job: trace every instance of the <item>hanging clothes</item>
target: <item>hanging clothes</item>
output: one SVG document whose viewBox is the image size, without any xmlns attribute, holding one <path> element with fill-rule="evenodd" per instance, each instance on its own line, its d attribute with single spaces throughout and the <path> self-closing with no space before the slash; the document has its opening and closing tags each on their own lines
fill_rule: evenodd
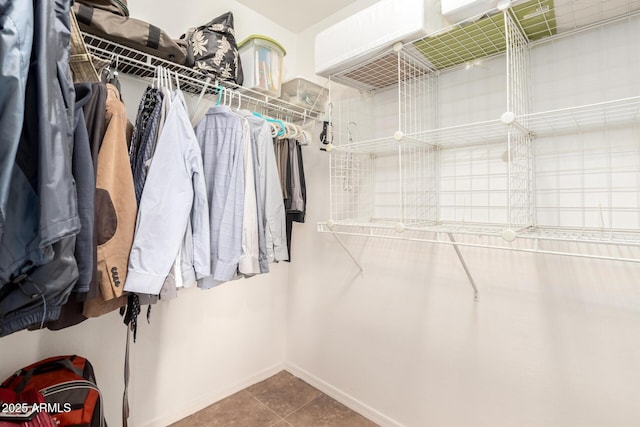
<svg viewBox="0 0 640 427">
<path fill-rule="evenodd" d="M 94 168 L 94 171 L 97 171 L 97 166 L 99 150 L 104 137 L 106 124 L 105 123 L 105 114 L 107 94 L 106 84 L 100 82 L 96 82 L 91 85 L 91 95 L 89 100 L 83 109 L 87 130 L 89 137 Z"/>
<path fill-rule="evenodd" d="M 91 149 L 91 153 L 94 169 L 94 176 L 97 181 L 98 160 L 100 147 L 104 138 L 106 125 L 106 114 L 107 86 L 101 82 L 96 82 L 91 85 L 91 95 L 89 100 L 83 109 Z M 88 293 L 86 299 L 94 298 L 100 295 L 99 286 L 99 280 L 97 266 L 97 231 L 94 229 L 93 255 L 94 257 L 94 270 L 90 288 Z M 94 219 L 94 228 L 96 221 Z M 95 215 L 99 214 L 96 211 Z"/>
<path fill-rule="evenodd" d="M 295 139 L 288 139 L 289 155 L 288 168 L 290 168 L 289 178 L 290 186 L 289 184 L 290 192 L 285 207 L 288 213 L 303 213 L 305 209 L 305 201 L 303 196 L 304 174 L 302 163 L 300 146 Z"/>
<path fill-rule="evenodd" d="M 70 0 L 60 0 L 55 2 L 35 2 L 32 12 L 23 2 L 11 1 L 7 12 L 27 13 L 26 17 L 16 17 L 16 22 L 26 26 L 32 18 L 33 26 L 33 41 L 25 90 L 25 111 L 22 130 L 13 166 L 6 200 L 12 200 L 6 207 L 0 254 L 0 336 L 34 325 L 38 327 L 59 317 L 61 306 L 66 302 L 79 274 L 74 256 L 75 237 L 81 229 L 71 165 L 73 138 L 75 96 L 68 63 L 70 30 L 69 15 Z M 26 59 L 27 52 L 20 53 Z"/>
<path fill-rule="evenodd" d="M 289 178 L 290 171 L 289 160 L 289 148 L 287 140 L 278 138 L 273 140 L 278 172 L 282 194 L 282 198 L 285 200 L 289 198 L 290 181 Z"/>
<path fill-rule="evenodd" d="M 150 117 L 155 108 L 157 102 L 156 89 L 148 85 L 140 101 L 134 125 L 134 130 L 130 141 L 129 152 L 131 170 L 134 171 L 144 132 Z"/>
<path fill-rule="evenodd" d="M 106 125 L 105 134 L 99 151 L 96 187 L 96 212 L 97 260 L 99 295 L 86 301 L 84 307 L 84 316 L 94 317 L 116 310 L 126 304 L 126 296 L 124 292 L 124 285 L 127 275 L 129 254 L 132 246 L 136 221 L 137 209 L 132 173 L 129 167 L 127 128 L 128 123 L 125 106 L 120 99 L 120 94 L 115 85 L 107 84 L 107 95 L 105 121 Z"/>
<path fill-rule="evenodd" d="M 189 121 L 184 99 L 180 91 L 177 90 L 157 145 L 144 187 L 140 203 L 133 246 L 130 254 L 128 274 L 124 289 L 129 292 L 158 295 L 175 260 L 181 246 L 189 218 L 193 219 L 194 267 L 199 279 L 210 275 L 209 243 L 210 239 L 207 194 L 199 144 Z M 157 241 L 158 230 L 162 230 L 162 241 Z"/>
<path fill-rule="evenodd" d="M 15 1 L 5 2 L 0 19 L 0 28 L 13 28 L 13 30 L 2 31 L 0 39 L 0 52 L 4 52 L 0 57 L 0 127 L 2 131 L 0 135 L 0 241 L 2 241 L 7 215 L 9 190 L 22 130 L 24 115 L 25 95 L 28 72 L 29 54 L 32 48 L 34 24 L 33 3 L 29 1 Z"/>
<path fill-rule="evenodd" d="M 196 285 L 196 273 L 193 266 L 194 259 L 193 248 L 193 232 L 191 220 L 190 218 L 187 223 L 187 228 L 180 249 L 172 267 L 164 282 L 159 294 L 159 299 L 166 301 L 177 298 L 177 292 L 178 288 L 189 287 Z M 159 129 L 157 134 L 160 134 L 170 110 L 172 96 L 170 90 L 162 86 L 163 96 L 163 101 L 158 124 Z M 157 303 L 157 299 L 154 301 L 144 301 L 153 304 Z M 154 143 L 154 150 L 157 143 L 157 139 Z"/>
<path fill-rule="evenodd" d="M 286 233 L 285 212 L 280 181 L 278 173 L 276 157 L 273 146 L 270 126 L 265 120 L 246 112 L 245 116 L 250 124 L 253 144 L 256 153 L 255 158 L 257 167 L 256 180 L 258 207 L 258 216 L 260 231 L 260 266 L 262 272 L 269 272 L 268 262 L 288 260 L 288 251 L 286 245 Z"/>
<path fill-rule="evenodd" d="M 215 106 L 210 108 L 195 129 L 203 160 L 210 218 L 210 248 L 211 276 L 198 280 L 198 286 L 204 289 L 208 289 L 233 279 L 237 271 L 242 249 L 242 226 L 244 203 L 244 192 L 245 184 L 243 148 L 245 134 L 246 120 L 234 113 L 226 106 Z"/>
<path fill-rule="evenodd" d="M 268 126 L 264 120 L 253 115 L 248 111 L 238 111 L 238 114 L 246 118 L 250 128 L 250 135 L 251 147 L 253 158 L 254 186 L 256 197 L 256 214 L 258 237 L 258 265 L 260 274 L 269 272 L 265 225 L 265 196 L 262 189 L 260 173 L 261 165 L 261 160 L 259 156 L 258 142 L 263 126 Z"/>
<path fill-rule="evenodd" d="M 105 116 L 106 86 L 100 82 L 95 84 L 76 84 L 76 120 L 80 120 L 77 116 L 82 115 L 86 126 L 87 138 L 91 160 L 79 164 L 90 165 L 93 182 L 93 199 L 95 200 L 95 188 L 98 152 L 104 134 Z M 79 294 L 72 294 L 62 308 L 58 319 L 47 323 L 47 328 L 53 330 L 60 330 L 80 323 L 88 319 L 83 313 L 85 301 L 100 295 L 97 271 L 97 234 L 95 229 L 96 221 L 95 202 L 94 200 L 92 207 L 91 234 L 92 238 L 91 246 L 82 248 L 82 241 L 76 241 L 76 249 L 75 254 L 79 270 L 81 272 L 82 256 L 78 258 L 80 252 L 86 256 L 90 254 L 92 262 L 92 269 L 87 292 Z M 74 141 L 74 154 L 73 165 L 74 169 L 78 166 L 75 154 L 78 147 L 77 135 L 78 130 L 76 127 L 76 141 Z M 80 235 L 88 230 L 83 223 Z M 77 283 L 82 282 L 82 272 Z M 77 108 L 82 105 L 81 111 Z"/>
<path fill-rule="evenodd" d="M 306 181 L 304 171 L 304 167 L 301 146 L 294 140 L 290 140 L 289 144 L 294 146 L 292 157 L 293 161 L 291 163 L 293 177 L 291 181 L 292 194 L 290 199 L 291 204 L 287 210 L 287 245 L 289 252 L 289 260 L 291 260 L 291 244 L 292 238 L 293 222 L 304 223 L 306 214 L 306 202 L 307 198 L 306 189 Z"/>
<path fill-rule="evenodd" d="M 78 266 L 79 276 L 74 289 L 74 293 L 85 294 L 89 291 L 95 268 L 94 249 L 94 228 L 95 208 L 94 203 L 96 183 L 89 138 L 82 108 L 90 101 L 91 93 L 91 84 L 75 84 L 75 91 L 74 138 L 72 164 L 72 169 L 75 182 L 81 228 L 76 238 L 76 246 L 74 255 Z"/>
<path fill-rule="evenodd" d="M 306 210 L 306 183 L 305 179 L 301 147 L 295 139 L 291 138 L 287 139 L 276 139 L 274 142 L 274 147 L 276 154 L 278 171 L 281 182 L 283 186 L 283 194 L 286 213 L 286 238 L 288 254 L 288 259 L 291 260 L 291 246 L 293 222 L 304 222 Z"/>
<path fill-rule="evenodd" d="M 238 264 L 238 273 L 245 275 L 252 275 L 260 273 L 259 255 L 259 240 L 258 211 L 256 193 L 256 178 L 254 164 L 254 151 L 252 147 L 250 126 L 247 120 L 243 118 L 242 128 L 243 132 L 242 143 L 244 174 L 244 196 L 242 224 L 242 249 Z"/>
<path fill-rule="evenodd" d="M 163 106 L 163 99 L 164 95 L 161 90 L 151 88 L 147 88 L 150 97 L 145 96 L 141 102 L 145 102 L 151 98 L 149 103 L 143 106 L 142 118 L 136 120 L 136 127 L 134 131 L 134 136 L 138 145 L 135 154 L 132 158 L 134 184 L 136 195 L 136 199 L 139 205 L 145 183 L 155 148 L 159 127 L 159 122 Z M 146 119 L 140 126 L 138 122 L 146 118 Z M 131 147 L 134 148 L 133 142 Z"/>
</svg>

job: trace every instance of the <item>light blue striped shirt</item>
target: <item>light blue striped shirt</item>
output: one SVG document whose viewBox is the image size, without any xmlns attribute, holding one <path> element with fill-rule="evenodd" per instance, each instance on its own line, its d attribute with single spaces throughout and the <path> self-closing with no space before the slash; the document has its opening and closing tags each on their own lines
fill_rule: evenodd
<svg viewBox="0 0 640 427">
<path fill-rule="evenodd" d="M 239 260 L 242 254 L 242 236 L 245 178 L 244 171 L 243 150 L 244 126 L 247 126 L 246 120 L 234 113 L 227 106 L 213 106 L 195 128 L 197 138 L 202 152 L 206 187 L 209 204 L 210 220 L 211 266 L 212 275 L 198 281 L 198 286 L 204 289 L 208 289 L 233 279 L 238 267 Z"/>
</svg>

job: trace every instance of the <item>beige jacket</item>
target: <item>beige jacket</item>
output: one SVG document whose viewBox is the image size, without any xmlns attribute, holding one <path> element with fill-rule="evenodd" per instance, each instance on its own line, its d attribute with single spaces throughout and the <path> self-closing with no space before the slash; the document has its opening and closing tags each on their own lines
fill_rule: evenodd
<svg viewBox="0 0 640 427">
<path fill-rule="evenodd" d="M 106 129 L 98 157 L 95 204 L 96 212 L 95 220 L 98 244 L 97 253 L 97 266 L 99 277 L 101 296 L 85 302 L 84 315 L 88 317 L 95 317 L 114 310 L 126 304 L 126 294 L 123 290 L 127 272 L 129 257 L 133 241 L 137 211 L 132 172 L 130 166 L 127 143 L 127 119 L 125 107 L 121 101 L 117 87 L 107 83 L 108 94 L 106 104 Z"/>
</svg>

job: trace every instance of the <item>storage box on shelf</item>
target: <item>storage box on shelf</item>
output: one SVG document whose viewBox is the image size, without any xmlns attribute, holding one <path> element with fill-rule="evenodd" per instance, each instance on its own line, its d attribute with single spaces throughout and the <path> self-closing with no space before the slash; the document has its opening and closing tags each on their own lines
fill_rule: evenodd
<svg viewBox="0 0 640 427">
<path fill-rule="evenodd" d="M 295 78 L 282 83 L 281 95 L 281 99 L 308 109 L 320 112 L 324 112 L 328 97 L 328 89 L 319 85 L 302 78 Z"/>
<path fill-rule="evenodd" d="M 281 93 L 282 66 L 286 50 L 276 41 L 268 37 L 260 35 L 251 35 L 238 44 L 238 48 L 244 74 L 244 79 L 243 86 L 279 98 Z"/>
<path fill-rule="evenodd" d="M 495 11 L 389 51 L 331 77 L 333 81 L 361 90 L 360 95 L 345 101 L 334 101 L 335 146 L 331 152 L 331 219 L 318 225 L 319 231 L 485 247 L 640 262 L 640 80 L 640 52 L 633 41 L 640 39 L 640 0 L 591 1 L 580 5 L 562 0 L 535 0 L 518 3 L 505 11 Z M 426 80 L 430 82 L 429 96 L 406 95 L 404 87 Z M 593 243 L 630 247 L 631 253 L 594 248 Z M 423 72 L 403 74 L 404 62 L 420 64 Z M 488 237 L 484 239 L 453 242 L 450 234 Z M 608 40 L 618 40 L 613 47 Z"/>
</svg>

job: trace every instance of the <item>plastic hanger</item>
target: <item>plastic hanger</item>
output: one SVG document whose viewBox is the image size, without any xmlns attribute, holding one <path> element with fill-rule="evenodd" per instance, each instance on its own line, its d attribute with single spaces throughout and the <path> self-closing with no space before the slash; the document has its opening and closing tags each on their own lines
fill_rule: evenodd
<svg viewBox="0 0 640 427">
<path fill-rule="evenodd" d="M 294 124 L 287 122 L 285 122 L 286 131 L 284 135 L 288 138 L 296 138 L 298 135 L 298 131 Z"/>
<path fill-rule="evenodd" d="M 232 102 L 234 95 L 234 93 L 230 91 L 228 91 L 228 95 L 229 99 L 228 100 L 228 104 L 225 104 L 230 108 L 231 108 Z"/>
<path fill-rule="evenodd" d="M 307 132 L 299 125 L 295 125 L 298 131 L 299 137 L 300 135 L 299 141 L 298 139 L 300 145 L 307 145 L 311 143 L 309 136 L 308 132 Z"/>
<path fill-rule="evenodd" d="M 279 131 L 277 124 L 271 122 L 267 122 L 271 129 L 271 135 L 272 137 L 276 137 Z"/>
<path fill-rule="evenodd" d="M 168 83 L 168 87 L 170 91 L 173 91 L 173 82 L 171 78 L 171 71 L 165 68 L 166 82 Z"/>
<path fill-rule="evenodd" d="M 216 100 L 215 106 L 219 106 L 222 100 L 222 93 L 224 89 L 221 85 L 217 85 L 218 95 L 217 102 Z"/>
<path fill-rule="evenodd" d="M 193 125 L 194 120 L 204 96 L 211 81 L 211 77 L 207 77 L 205 81 L 197 101 L 195 106 L 192 112 L 190 119 Z M 217 86 L 217 81 L 216 84 Z"/>
<path fill-rule="evenodd" d="M 284 136 L 286 131 L 286 127 L 283 121 L 279 119 L 269 118 L 271 117 L 265 117 L 261 114 L 257 112 L 253 112 L 253 115 L 262 118 L 268 122 L 278 124 L 280 127 L 280 131 L 279 129 L 275 136 Z"/>
</svg>

